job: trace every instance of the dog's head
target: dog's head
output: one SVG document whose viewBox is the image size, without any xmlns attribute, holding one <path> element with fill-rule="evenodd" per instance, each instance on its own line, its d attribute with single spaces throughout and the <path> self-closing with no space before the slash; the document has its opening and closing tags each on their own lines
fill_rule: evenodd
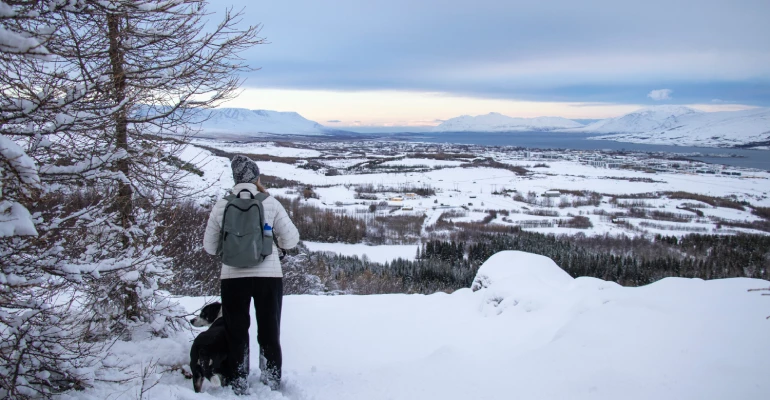
<svg viewBox="0 0 770 400">
<path fill-rule="evenodd" d="M 210 325 L 218 318 L 222 316 L 222 306 L 220 302 L 216 302 L 207 305 L 202 308 L 199 315 L 191 320 L 190 322 L 193 326 L 198 327 L 205 327 Z"/>
</svg>

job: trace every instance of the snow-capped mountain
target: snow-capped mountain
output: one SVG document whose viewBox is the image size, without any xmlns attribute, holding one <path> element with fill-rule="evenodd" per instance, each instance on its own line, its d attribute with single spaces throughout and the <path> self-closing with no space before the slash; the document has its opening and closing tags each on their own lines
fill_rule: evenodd
<svg viewBox="0 0 770 400">
<path fill-rule="evenodd" d="M 634 133 L 647 132 L 657 129 L 670 129 L 681 125 L 681 120 L 696 115 L 703 114 L 702 112 L 683 106 L 676 106 L 665 105 L 641 109 L 619 117 L 601 120 L 585 126 L 578 130 L 582 131 L 600 133 Z"/>
<path fill-rule="evenodd" d="M 556 117 L 516 118 L 493 112 L 485 115 L 473 116 L 465 115 L 447 120 L 442 123 L 433 129 L 434 132 L 496 132 L 519 131 L 550 131 L 559 129 L 576 128 L 584 126 L 577 122 L 564 118 Z"/>
<path fill-rule="evenodd" d="M 602 136 L 601 139 L 606 139 L 627 142 L 713 147 L 718 146 L 729 146 L 770 141 L 770 109 L 764 108 L 736 111 L 712 112 L 702 112 L 679 106 L 660 106 L 641 110 L 619 117 L 596 122 L 574 131 L 604 133 L 615 133 L 608 136 Z"/>
<path fill-rule="evenodd" d="M 199 136 L 217 138 L 256 137 L 274 134 L 283 135 L 324 135 L 340 131 L 333 129 L 329 129 L 294 112 L 284 112 L 265 110 L 252 110 L 240 108 L 194 109 L 177 110 L 179 117 L 186 120 L 190 128 L 199 130 Z M 165 112 L 169 109 L 164 107 L 140 106 L 133 112 L 138 116 L 150 116 Z"/>
<path fill-rule="evenodd" d="M 217 134 L 258 136 L 262 134 L 285 134 L 308 135 L 323 135 L 327 133 L 326 127 L 307 119 L 295 112 L 284 112 L 265 110 L 252 110 L 240 108 L 221 108 L 205 111 L 210 113 L 208 119 L 201 124 L 202 133 L 208 135 Z"/>
</svg>

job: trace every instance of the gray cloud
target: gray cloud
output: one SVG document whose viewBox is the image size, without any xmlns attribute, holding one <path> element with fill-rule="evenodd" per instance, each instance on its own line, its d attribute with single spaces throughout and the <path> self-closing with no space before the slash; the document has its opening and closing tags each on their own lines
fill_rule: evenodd
<svg viewBox="0 0 770 400">
<path fill-rule="evenodd" d="M 251 65 L 262 69 L 249 75 L 247 85 L 262 87 L 347 90 L 385 89 L 439 91 L 487 97 L 562 99 L 582 99 L 573 87 L 598 87 L 586 101 L 640 100 L 628 90 L 628 86 L 699 85 L 736 82 L 770 83 L 770 40 L 770 26 L 764 19 L 770 12 L 770 2 L 763 0 L 720 0 L 705 2 L 701 0 L 626 2 L 607 0 L 533 2 L 529 1 L 391 0 L 338 0 L 332 8 L 325 3 L 309 0 L 254 3 L 238 0 L 246 9 L 246 20 L 265 24 L 261 34 L 271 43 L 250 50 L 244 55 Z M 746 89 L 730 97 L 754 96 L 753 101 L 770 100 Z M 702 101 L 727 95 L 717 91 Z M 685 93 L 677 89 L 677 100 L 684 98 Z"/>
<path fill-rule="evenodd" d="M 343 121 L 340 120 L 329 120 L 325 122 L 332 123 L 339 123 Z"/>
</svg>

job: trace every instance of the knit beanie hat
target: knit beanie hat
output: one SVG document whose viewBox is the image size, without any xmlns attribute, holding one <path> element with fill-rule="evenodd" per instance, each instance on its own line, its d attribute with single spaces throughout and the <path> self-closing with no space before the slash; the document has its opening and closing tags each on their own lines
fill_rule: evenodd
<svg viewBox="0 0 770 400">
<path fill-rule="evenodd" d="M 244 156 L 240 155 L 236 155 L 231 162 L 231 166 L 235 183 L 235 184 L 244 183 L 253 183 L 259 176 L 260 172 L 258 167 L 255 162 Z"/>
</svg>

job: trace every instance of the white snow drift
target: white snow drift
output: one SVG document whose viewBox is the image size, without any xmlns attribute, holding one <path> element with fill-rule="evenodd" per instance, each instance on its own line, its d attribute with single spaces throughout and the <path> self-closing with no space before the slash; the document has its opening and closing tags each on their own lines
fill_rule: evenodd
<svg viewBox="0 0 770 400">
<path fill-rule="evenodd" d="M 572 278 L 546 257 L 507 250 L 491 257 L 479 270 L 473 289 L 461 289 L 452 294 L 348 296 L 287 296 L 284 301 L 282 329 L 285 385 L 281 392 L 271 392 L 258 381 L 258 349 L 252 346 L 250 383 L 252 398 L 273 399 L 551 399 L 765 399 L 770 387 L 766 374 L 770 367 L 769 320 L 770 300 L 746 289 L 770 286 L 770 282 L 743 278 L 709 281 L 671 277 L 641 288 L 628 288 L 593 278 Z M 184 334 L 176 338 L 137 343 L 120 343 L 112 348 L 112 364 L 139 371 L 151 359 L 163 363 L 185 362 L 192 334 Z M 206 394 L 194 395 L 190 381 L 169 372 L 146 395 L 150 398 L 236 398 L 229 389 L 204 386 Z M 133 396 L 141 384 L 134 381 L 133 386 L 103 383 L 85 393 L 71 392 L 64 398 L 103 399 L 117 392 Z M 204 304 L 204 298 L 183 298 L 184 305 L 192 312 Z M 252 321 L 252 340 L 256 339 L 256 322 Z"/>
</svg>

